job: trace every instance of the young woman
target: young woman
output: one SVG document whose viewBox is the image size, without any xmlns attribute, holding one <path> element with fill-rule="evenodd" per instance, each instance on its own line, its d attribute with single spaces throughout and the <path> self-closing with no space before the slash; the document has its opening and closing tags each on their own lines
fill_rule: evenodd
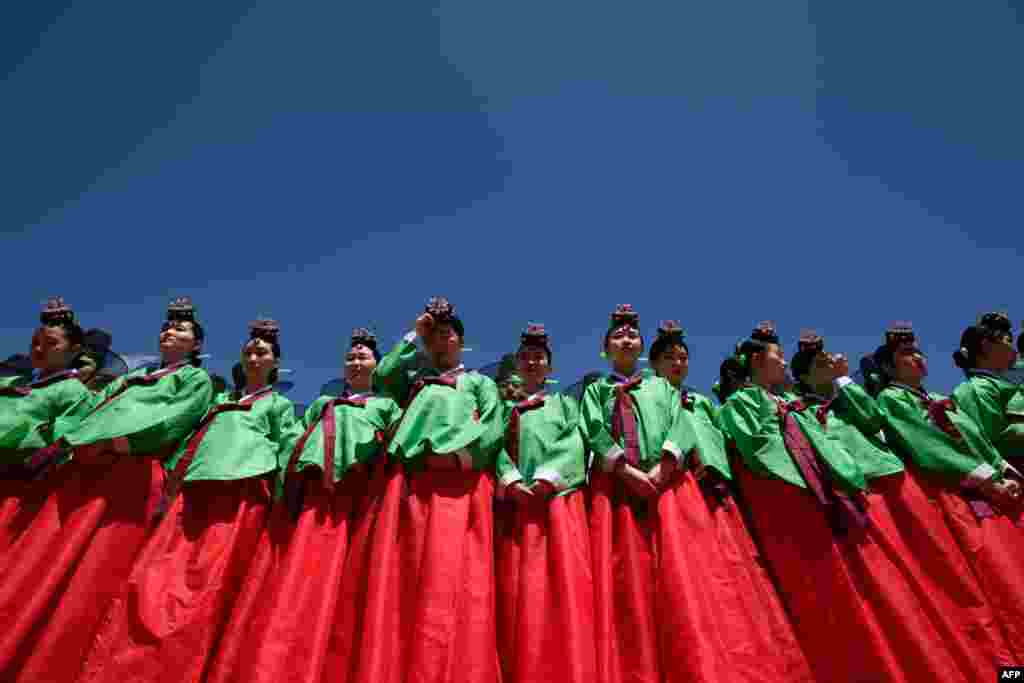
<svg viewBox="0 0 1024 683">
<path fill-rule="evenodd" d="M 516 358 L 526 397 L 511 404 L 505 427 L 505 447 L 498 456 L 496 468 L 501 494 L 512 506 L 507 522 L 497 533 L 498 563 L 498 639 L 505 682 L 559 681 L 563 683 L 590 683 L 597 675 L 593 623 L 594 591 L 591 572 L 589 537 L 582 487 L 585 482 L 585 456 L 577 403 L 569 396 L 544 393 L 552 358 L 548 335 L 542 325 L 529 325 L 521 336 Z"/>
<path fill-rule="evenodd" d="M 220 394 L 197 427 L 165 464 L 167 476 L 164 486 L 165 513 L 136 560 L 126 585 L 113 601 L 84 664 L 79 681 L 119 683 L 128 680 L 199 680 L 210 659 L 252 562 L 271 500 L 272 482 L 281 451 L 290 449 L 299 435 L 292 402 L 272 390 L 281 357 L 278 324 L 272 320 L 256 320 L 250 326 L 250 335 L 240 353 L 246 381 L 236 392 Z"/>
<path fill-rule="evenodd" d="M 955 364 L 964 371 L 966 378 L 954 391 L 952 398 L 958 409 L 969 415 L 1005 459 L 1012 462 L 1024 462 L 1024 402 L 1020 386 L 1006 379 L 1006 372 L 1015 366 L 1018 356 L 1014 346 L 1011 322 L 1004 313 L 989 313 L 982 316 L 977 324 L 969 327 L 962 334 L 960 347 L 953 355 Z"/>
<path fill-rule="evenodd" d="M 375 382 L 381 392 L 405 407 L 403 415 L 388 448 L 388 456 L 402 464 L 408 474 L 408 496 L 403 499 L 402 524 L 397 540 L 401 554 L 401 589 L 397 594 L 368 596 L 367 612 L 398 615 L 398 630 L 362 646 L 375 655 L 375 681 L 421 680 L 442 683 L 496 681 L 500 679 L 495 631 L 495 612 L 493 514 L 493 464 L 502 439 L 502 408 L 495 382 L 476 372 L 467 372 L 461 362 L 464 325 L 447 299 L 434 298 L 416 321 L 416 328 L 382 359 L 375 372 Z M 392 530 L 375 531 L 374 547 L 395 542 Z M 424 365 L 417 361 L 416 337 L 423 341 L 428 360 Z"/>
<path fill-rule="evenodd" d="M 74 680 L 93 634 L 114 595 L 121 589 L 157 512 L 163 491 L 163 460 L 171 454 L 205 414 L 211 398 L 210 382 L 197 357 L 204 336 L 189 299 L 176 299 L 171 305 L 159 337 L 163 366 L 152 372 L 141 370 L 122 377 L 92 398 L 89 410 L 81 420 L 56 419 L 55 444 L 35 453 L 34 464 L 44 467 L 70 456 L 72 460 L 53 473 L 55 494 L 48 499 L 28 530 L 10 550 L 3 568 L 4 580 L 0 588 L 0 612 L 7 626 L 0 636 L 0 678 L 7 680 L 48 681 Z"/>
<path fill-rule="evenodd" d="M 33 480 L 34 472 L 28 467 L 28 461 L 37 449 L 47 446 L 54 440 L 53 427 L 58 417 L 70 420 L 80 418 L 88 406 L 89 393 L 71 366 L 73 360 L 80 352 L 84 332 L 76 323 L 73 310 L 59 296 L 49 300 L 40 314 L 40 326 L 33 334 L 30 349 L 30 359 L 35 372 L 29 377 L 15 375 L 0 379 L 0 556 L 24 532 L 51 490 L 50 482 Z"/>
<path fill-rule="evenodd" d="M 899 323 L 887 330 L 885 344 L 878 349 L 865 367 L 877 395 L 878 426 L 884 427 L 888 443 L 912 464 L 918 479 L 929 497 L 937 503 L 993 607 L 1016 661 L 1024 660 L 1024 557 L 1017 551 L 1024 537 L 1021 527 L 1021 474 L 1003 457 L 981 425 L 971 418 L 969 411 L 943 396 L 927 392 L 922 385 L 927 374 L 927 364 L 910 323 Z M 967 389 L 960 394 L 965 406 L 971 401 Z"/>
<path fill-rule="evenodd" d="M 679 561 L 678 576 L 690 579 L 682 596 L 688 612 L 678 614 L 680 621 L 674 628 L 679 637 L 672 647 L 679 650 L 673 657 L 700 653 L 705 661 L 718 663 L 720 670 L 739 680 L 780 681 L 812 680 L 811 672 L 770 578 L 764 567 L 733 495 L 732 478 L 723 435 L 716 425 L 717 410 L 710 400 L 684 384 L 689 368 L 689 349 L 682 329 L 676 321 L 663 321 L 648 354 L 653 369 L 676 389 L 684 418 L 690 420 L 696 447 L 686 455 L 686 468 L 670 490 L 678 508 L 679 533 L 670 537 L 663 529 L 662 568 Z"/>
<path fill-rule="evenodd" d="M 1003 642 L 993 642 L 991 626 L 966 606 L 951 618 L 941 612 L 951 601 L 931 595 L 926 566 L 915 555 L 915 544 L 908 543 L 885 496 L 869 491 L 864 469 L 838 438 L 833 438 L 801 401 L 773 394 L 769 388 L 782 384 L 787 363 L 773 325 L 762 324 L 738 347 L 735 357 L 723 365 L 721 383 L 726 402 L 720 413 L 720 423 L 741 454 L 734 467 L 761 547 L 773 570 L 817 679 L 821 680 L 917 681 L 932 677 L 968 682 L 992 677 L 998 661 L 1009 659 Z"/>
<path fill-rule="evenodd" d="M 375 523 L 385 518 L 379 513 L 387 475 L 383 456 L 388 432 L 399 418 L 400 410 L 394 400 L 373 394 L 372 378 L 379 356 L 375 337 L 365 328 L 354 329 L 345 362 L 346 391 L 340 396 L 321 396 L 309 407 L 302 422 L 303 433 L 281 459 L 284 497 L 271 518 L 248 584 L 208 679 L 211 683 L 242 682 L 347 681 L 349 671 L 358 669 L 359 644 L 373 624 L 373 617 L 364 620 L 363 604 L 367 593 L 373 590 L 374 572 L 384 567 L 367 541 Z M 398 516 L 396 497 L 390 512 L 393 524 Z"/>
</svg>

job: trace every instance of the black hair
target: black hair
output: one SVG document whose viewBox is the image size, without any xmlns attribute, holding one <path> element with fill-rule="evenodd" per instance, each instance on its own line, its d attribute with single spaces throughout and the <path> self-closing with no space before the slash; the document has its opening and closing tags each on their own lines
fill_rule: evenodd
<svg viewBox="0 0 1024 683">
<path fill-rule="evenodd" d="M 195 342 L 196 340 L 197 347 L 190 355 L 190 363 L 197 368 L 202 366 L 202 359 L 199 357 L 202 344 L 205 338 L 205 333 L 203 328 L 199 321 L 193 319 L 191 321 Z"/>
<path fill-rule="evenodd" d="M 872 397 L 876 397 L 893 379 L 886 369 L 894 366 L 894 356 L 893 349 L 884 343 L 877 348 L 875 352 L 863 357 L 860 362 L 860 368 L 863 376 L 864 388 Z"/>
<path fill-rule="evenodd" d="M 1017 350 L 1020 355 L 1024 356 L 1024 330 L 1018 337 L 1017 342 Z"/>
<path fill-rule="evenodd" d="M 720 366 L 719 397 L 722 404 L 735 392 L 750 383 L 751 377 L 751 359 L 754 354 L 766 352 L 769 344 L 778 344 L 777 336 L 764 334 L 761 339 L 746 339 L 738 347 L 735 355 L 726 359 Z"/>
<path fill-rule="evenodd" d="M 821 348 L 817 347 L 805 347 L 796 352 L 792 357 L 789 364 L 797 393 L 804 394 L 815 393 L 814 388 L 803 379 L 809 372 L 816 356 L 821 352 Z"/>
<path fill-rule="evenodd" d="M 651 363 L 655 362 L 659 356 L 673 346 L 679 345 L 689 354 L 689 349 L 685 339 L 674 335 L 658 335 L 649 350 L 648 357 Z"/>
<path fill-rule="evenodd" d="M 1012 338 L 1012 328 L 1008 318 L 990 315 L 984 316 L 981 323 L 967 327 L 961 335 L 960 348 L 952 354 L 955 365 L 965 372 L 976 367 L 981 350 L 983 340 L 995 341 L 1008 335 Z"/>
</svg>

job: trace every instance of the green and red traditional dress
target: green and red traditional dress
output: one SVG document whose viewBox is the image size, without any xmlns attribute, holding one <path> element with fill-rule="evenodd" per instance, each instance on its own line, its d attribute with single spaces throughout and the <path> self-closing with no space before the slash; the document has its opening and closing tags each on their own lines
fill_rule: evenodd
<svg viewBox="0 0 1024 683">
<path fill-rule="evenodd" d="M 930 677 L 967 681 L 985 680 L 1009 654 L 991 624 L 986 605 L 969 577 L 954 576 L 961 567 L 946 538 L 914 483 L 899 475 L 898 464 L 872 440 L 881 427 L 857 427 L 870 438 L 861 438 L 823 410 L 823 421 L 803 400 L 776 395 L 751 384 L 729 397 L 719 414 L 720 424 L 740 453 L 734 468 L 760 545 L 772 569 L 818 680 L 920 681 Z M 854 422 L 853 411 L 871 408 L 848 382 L 841 389 L 842 405 L 835 408 Z"/>
<path fill-rule="evenodd" d="M 371 532 L 381 524 L 396 534 L 399 512 L 396 497 L 392 510 L 382 513 L 381 507 L 389 477 L 384 452 L 388 430 L 399 420 L 399 408 L 393 400 L 372 394 L 345 393 L 341 397 L 321 396 L 307 410 L 301 424 L 302 434 L 281 460 L 284 493 L 268 524 L 239 608 L 222 641 L 221 650 L 207 680 L 213 683 L 349 681 L 349 672 L 357 669 L 364 633 L 385 615 L 365 615 L 365 600 L 386 577 L 381 573 L 395 567 L 387 558 L 398 555 L 389 547 L 370 548 Z M 394 638 L 394 620 L 385 629 Z"/>
<path fill-rule="evenodd" d="M 272 500 L 273 482 L 281 451 L 289 451 L 300 433 L 292 402 L 268 386 L 244 396 L 237 392 L 219 394 L 194 431 L 165 463 L 164 505 L 167 509 L 137 558 L 124 588 L 114 600 L 95 637 L 78 682 L 99 682 L 199 680 L 217 654 L 232 645 L 225 629 L 257 566 L 254 559 Z"/>
<path fill-rule="evenodd" d="M 76 371 L 69 370 L 51 374 L 35 381 L 23 376 L 0 378 L 0 563 L 6 563 L 3 554 L 25 531 L 52 490 L 51 481 L 34 481 L 27 463 L 35 451 L 53 443 L 53 427 L 58 417 L 73 419 L 81 417 L 88 408 L 91 395 L 87 388 L 80 382 Z"/>
<path fill-rule="evenodd" d="M 1024 660 L 1024 556 L 1018 551 L 1024 542 L 1023 519 L 1020 507 L 1001 509 L 988 502 L 978 491 L 979 484 L 990 479 L 998 480 L 1011 473 L 1011 464 L 1000 452 L 997 444 L 1009 444 L 1008 433 L 1016 428 L 1008 419 L 1008 412 L 998 416 L 995 406 L 1004 400 L 1008 406 L 1013 392 L 997 378 L 979 375 L 957 389 L 954 399 L 897 383 L 889 384 L 878 396 L 874 426 L 884 426 L 888 442 L 913 466 L 914 472 L 928 496 L 937 502 L 946 522 L 979 580 L 1000 622 L 1016 661 Z"/>
<path fill-rule="evenodd" d="M 423 682 L 442 683 L 499 681 L 501 677 L 495 631 L 495 582 L 493 525 L 494 461 L 502 439 L 502 406 L 495 383 L 489 378 L 460 366 L 444 371 L 421 364 L 411 332 L 380 361 L 373 380 L 381 392 L 405 408 L 388 449 L 388 458 L 398 464 L 406 486 L 390 485 L 388 496 L 401 496 L 401 523 L 397 533 L 387 526 L 375 530 L 371 546 L 375 549 L 398 543 L 399 556 L 388 560 L 394 564 L 373 568 L 394 583 L 367 596 L 366 614 L 382 615 L 362 635 L 359 671 L 353 673 L 353 681 Z"/>
<path fill-rule="evenodd" d="M 123 376 L 93 397 L 86 416 L 70 415 L 56 419 L 53 436 L 58 445 L 71 449 L 71 460 L 52 473 L 54 492 L 10 553 L 17 555 L 17 562 L 7 562 L 0 590 L 0 613 L 6 626 L 0 638 L 0 676 L 3 680 L 66 681 L 77 677 L 96 628 L 125 581 L 154 521 L 164 490 L 163 460 L 172 454 L 205 414 L 212 398 L 210 378 L 203 369 L 184 362 L 151 371 L 141 370 Z M 114 438 L 131 447 L 127 453 L 111 449 Z"/>
<path fill-rule="evenodd" d="M 540 392 L 511 405 L 505 423 L 505 447 L 498 455 L 496 469 L 501 492 L 519 482 L 530 487 L 541 480 L 550 484 L 555 494 L 549 499 L 538 491 L 529 503 L 519 503 L 505 495 L 507 512 L 497 530 L 498 642 L 505 682 L 556 681 L 563 683 L 591 683 L 597 675 L 594 629 L 594 590 L 584 493 L 586 462 L 578 407 L 573 397 Z"/>
</svg>

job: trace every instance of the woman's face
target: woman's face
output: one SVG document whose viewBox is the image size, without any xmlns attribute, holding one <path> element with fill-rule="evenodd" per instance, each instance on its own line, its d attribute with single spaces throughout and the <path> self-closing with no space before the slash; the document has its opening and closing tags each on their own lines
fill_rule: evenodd
<svg viewBox="0 0 1024 683">
<path fill-rule="evenodd" d="M 277 360 L 272 346 L 267 340 L 256 338 L 247 342 L 242 351 L 241 362 L 247 378 L 247 383 L 263 386 L 269 383 L 270 374 L 277 367 Z"/>
<path fill-rule="evenodd" d="M 518 372 L 525 382 L 527 387 L 542 387 L 551 370 L 547 352 L 543 349 L 532 347 L 522 347 L 517 354 L 517 362 Z"/>
<path fill-rule="evenodd" d="M 832 355 L 823 351 L 819 351 L 814 357 L 804 379 L 806 383 L 813 387 L 817 387 L 829 384 L 835 378 L 837 365 Z"/>
<path fill-rule="evenodd" d="M 30 350 L 30 355 L 33 368 L 45 372 L 51 372 L 66 369 L 78 347 L 72 347 L 69 341 L 66 330 L 60 326 L 44 326 L 38 328 L 33 335 Z"/>
<path fill-rule="evenodd" d="M 427 351 L 433 355 L 440 356 L 456 361 L 461 355 L 462 341 L 453 325 L 449 323 L 438 323 L 433 326 L 424 342 Z"/>
<path fill-rule="evenodd" d="M 994 339 L 988 339 L 982 340 L 980 358 L 984 359 L 986 366 L 997 372 L 1007 371 L 1015 365 L 1018 355 L 1014 345 L 1012 335 L 1006 334 Z"/>
<path fill-rule="evenodd" d="M 786 377 L 785 372 L 787 364 L 781 347 L 777 344 L 769 343 L 765 351 L 754 354 L 751 360 L 751 366 L 754 378 L 758 383 L 770 385 L 784 385 Z"/>
<path fill-rule="evenodd" d="M 610 334 L 606 346 L 606 352 L 615 367 L 628 368 L 634 367 L 643 349 L 642 339 L 637 329 L 630 327 L 621 327 Z"/>
<path fill-rule="evenodd" d="M 357 344 L 350 349 L 345 358 L 345 379 L 350 386 L 357 391 L 367 391 L 372 385 L 372 376 L 377 363 L 371 348 L 361 344 Z"/>
<path fill-rule="evenodd" d="M 686 378 L 688 374 L 689 357 L 688 352 L 682 345 L 676 344 L 664 350 L 652 364 L 658 376 L 666 379 L 674 386 L 678 387 Z"/>
<path fill-rule="evenodd" d="M 196 340 L 192 321 L 168 321 L 163 324 L 159 339 L 161 355 L 182 358 L 197 350 L 199 346 Z"/>
<path fill-rule="evenodd" d="M 926 360 L 922 352 L 917 348 L 903 347 L 893 352 L 893 376 L 896 381 L 906 384 L 917 385 L 926 377 L 928 373 Z"/>
</svg>

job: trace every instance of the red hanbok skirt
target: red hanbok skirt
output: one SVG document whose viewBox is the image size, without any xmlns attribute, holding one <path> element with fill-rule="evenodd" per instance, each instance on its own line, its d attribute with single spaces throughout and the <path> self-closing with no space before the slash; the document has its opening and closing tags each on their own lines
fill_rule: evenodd
<svg viewBox="0 0 1024 683">
<path fill-rule="evenodd" d="M 114 600 L 98 632 L 78 681 L 93 683 L 150 683 L 200 680 L 220 638 L 252 560 L 256 545 L 264 526 L 271 499 L 270 485 L 264 476 L 232 481 L 187 481 L 139 555 L 123 590 Z"/>
<path fill-rule="evenodd" d="M 211 683 L 254 683 L 263 681 L 278 683 L 313 683 L 345 680 L 344 672 L 331 669 L 335 624 L 341 604 L 341 587 L 351 554 L 351 536 L 367 493 L 367 474 L 351 471 L 330 490 L 325 487 L 320 468 L 307 468 L 291 475 L 302 479 L 303 489 L 302 507 L 296 520 L 283 501 L 275 507 L 261 543 L 244 594 L 225 634 L 218 655 L 207 680 Z"/>
<path fill-rule="evenodd" d="M 114 458 L 113 464 L 77 459 L 61 467 L 52 477 L 53 490 L 25 533 L 7 550 L 0 571 L 0 620 L 5 626 L 0 632 L 0 681 L 68 681 L 76 678 L 94 635 L 114 596 L 120 593 L 152 524 L 163 486 L 164 472 L 158 457 L 139 455 Z"/>
<path fill-rule="evenodd" d="M 594 630 L 594 593 L 587 517 L 583 491 L 575 491 L 549 500 L 537 500 L 527 506 L 505 501 L 499 505 L 496 519 L 498 620 L 498 640 L 504 678 L 509 682 L 556 681 L 560 683 L 591 683 L 597 676 Z"/>
<path fill-rule="evenodd" d="M 734 466 L 750 511 L 755 534 L 771 566 L 817 679 L 824 681 L 907 681 L 938 680 L 972 682 L 995 679 L 998 663 L 1009 655 L 983 595 L 938 515 L 912 477 L 899 473 L 873 480 L 867 497 L 869 528 L 837 537 L 817 501 L 810 492 L 780 480 L 756 476 L 739 462 Z"/>
<path fill-rule="evenodd" d="M 2 566 L 4 553 L 17 541 L 28 528 L 53 490 L 53 481 L 48 479 L 39 481 L 28 479 L 10 478 L 0 480 L 0 566 Z"/>
<path fill-rule="evenodd" d="M 949 528 L 952 532 L 979 581 L 992 607 L 1012 652 L 1015 663 L 1024 663 L 1024 518 L 1019 510 L 982 519 L 978 518 L 964 498 L 945 484 L 935 479 L 919 475 L 923 487 L 929 498 L 937 503 Z"/>
<path fill-rule="evenodd" d="M 497 653 L 493 519 L 493 477 L 487 472 L 457 470 L 423 470 L 408 474 L 408 494 L 403 500 L 398 541 L 400 550 L 399 565 L 400 593 L 384 597 L 390 604 L 367 604 L 367 613 L 398 616 L 399 627 L 388 650 L 396 664 L 381 681 L 396 683 L 492 683 L 502 680 Z"/>
<path fill-rule="evenodd" d="M 690 472 L 680 473 L 672 484 L 650 503 L 632 498 L 617 478 L 595 470 L 592 481 L 591 528 L 593 550 L 599 680 L 613 683 L 691 681 L 811 681 L 809 669 L 791 628 L 734 505 L 710 501 Z"/>
</svg>

